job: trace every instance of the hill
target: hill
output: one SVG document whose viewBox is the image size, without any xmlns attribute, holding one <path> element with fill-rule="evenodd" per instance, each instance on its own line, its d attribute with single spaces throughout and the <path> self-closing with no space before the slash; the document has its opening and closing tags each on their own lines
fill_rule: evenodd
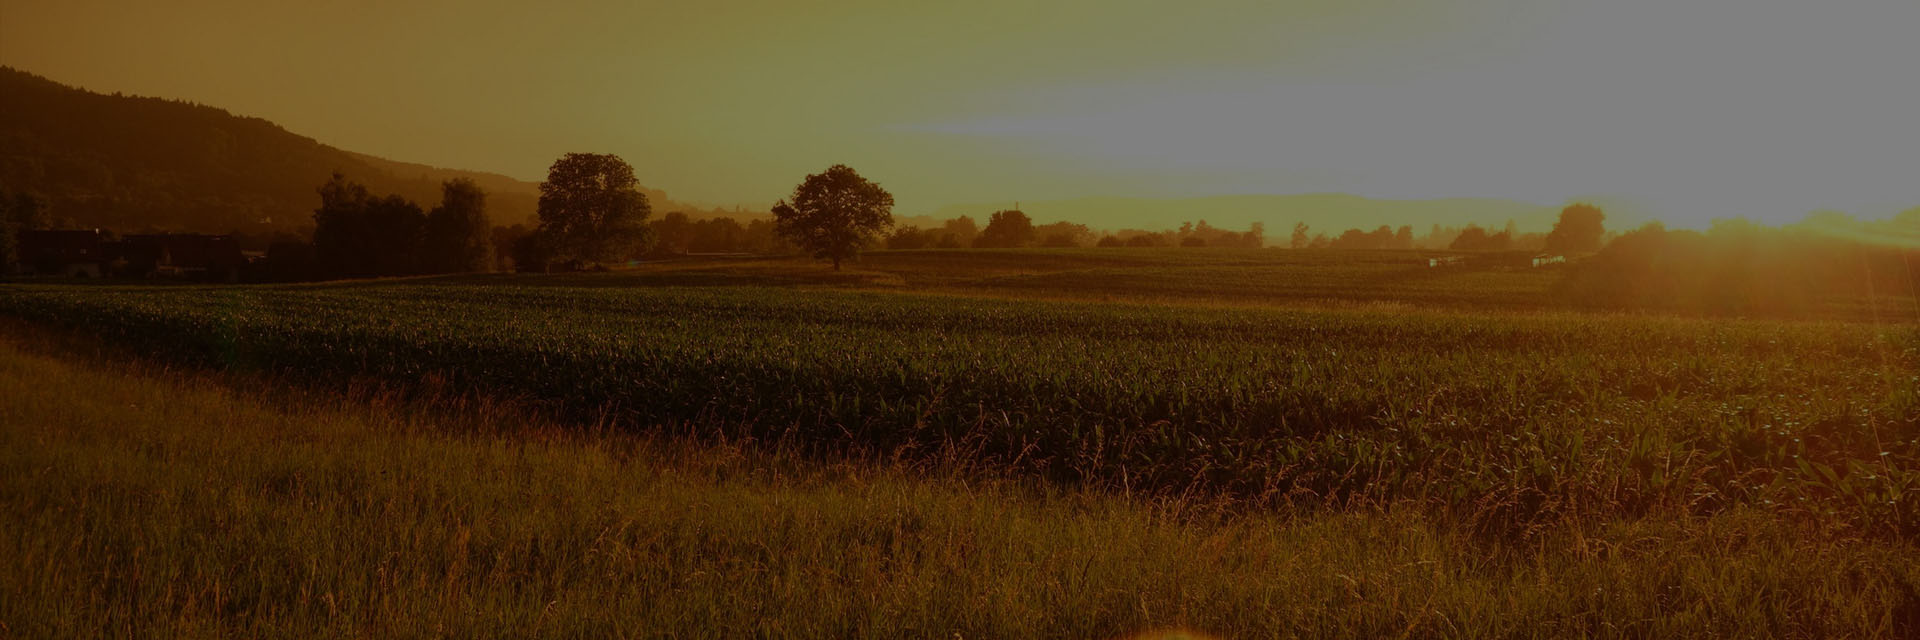
<svg viewBox="0 0 1920 640">
<path fill-rule="evenodd" d="M 260 118 L 239 116 L 215 107 L 169 99 L 102 94 L 67 86 L 20 70 L 0 66 L 0 187 L 37 193 L 49 199 L 55 216 L 77 225 L 129 231 L 162 230 L 264 234 L 300 231 L 311 226 L 311 215 L 319 200 L 315 189 L 337 170 L 381 193 L 396 193 L 427 206 L 439 202 L 441 182 L 454 178 L 471 178 L 490 194 L 489 213 L 496 225 L 523 222 L 534 216 L 538 184 L 498 174 L 442 168 L 390 160 L 335 148 Z M 667 200 L 664 191 L 646 190 L 657 211 L 693 209 Z"/>
</svg>

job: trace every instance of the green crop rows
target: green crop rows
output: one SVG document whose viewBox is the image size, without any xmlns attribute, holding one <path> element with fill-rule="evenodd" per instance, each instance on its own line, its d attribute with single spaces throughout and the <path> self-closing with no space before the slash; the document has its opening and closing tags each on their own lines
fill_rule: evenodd
<svg viewBox="0 0 1920 640">
<path fill-rule="evenodd" d="M 108 339 L 166 359 L 247 371 L 269 371 L 323 383 L 347 379 L 515 398 L 585 420 L 610 420 L 628 428 L 687 427 L 882 452 L 961 451 L 981 463 L 1063 481 L 1100 483 L 1135 491 L 1197 492 L 1277 505 L 1347 508 L 1413 502 L 1462 516 L 1487 533 L 1511 537 L 1576 519 L 1636 513 L 1707 513 L 1739 504 L 1791 511 L 1878 535 L 1920 536 L 1920 334 L 1912 325 L 1714 321 L 1602 315 L 1203 309 L 768 288 L 577 288 L 510 285 L 385 284 L 335 287 L 0 287 L 0 313 Z"/>
</svg>

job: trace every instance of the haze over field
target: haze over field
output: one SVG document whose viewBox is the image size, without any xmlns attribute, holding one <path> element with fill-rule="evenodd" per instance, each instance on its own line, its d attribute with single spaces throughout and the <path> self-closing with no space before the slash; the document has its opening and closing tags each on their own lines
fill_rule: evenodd
<svg viewBox="0 0 1920 640">
<path fill-rule="evenodd" d="M 1920 126 L 1920 0 L 1192 0 L 533 2 L 405 0 L 323 2 L 0 0 L 0 523 L 24 523 L 0 536 L 0 638 L 246 637 L 1315 638 L 1920 638 Z"/>
<path fill-rule="evenodd" d="M 1632 0 L 1602 3 L 1533 3 L 1505 0 L 1244 3 L 1202 1 L 1174 15 L 1152 2 L 834 3 L 828 6 L 761 1 L 677 6 L 607 2 L 476 5 L 444 2 L 281 5 L 224 0 L 160 5 L 97 2 L 13 3 L 0 21 L 0 62 L 90 89 L 188 99 L 267 119 L 331 145 L 388 158 L 538 180 L 553 157 L 578 149 L 617 153 L 631 161 L 645 184 L 692 202 L 761 208 L 785 194 L 797 177 L 838 161 L 858 167 L 896 194 L 902 215 L 1089 198 L 1185 198 L 1231 194 L 1349 193 L 1384 199 L 1493 198 L 1556 207 L 1570 199 L 1598 200 L 1622 226 L 1655 216 L 1688 228 L 1735 215 L 1778 224 L 1827 208 L 1874 219 L 1920 203 L 1920 129 L 1909 124 L 1920 76 L 1920 43 L 1908 35 L 1920 6 L 1904 0 L 1855 0 L 1821 3 Z M 1122 227 L 1132 221 L 1081 217 L 1095 227 Z"/>
</svg>

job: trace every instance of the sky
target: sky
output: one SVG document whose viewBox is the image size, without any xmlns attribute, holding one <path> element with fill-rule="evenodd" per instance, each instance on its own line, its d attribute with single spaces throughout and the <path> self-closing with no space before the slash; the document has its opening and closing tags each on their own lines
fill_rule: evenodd
<svg viewBox="0 0 1920 640">
<path fill-rule="evenodd" d="M 564 152 L 616 153 L 633 164 L 642 182 L 687 202 L 765 207 L 808 174 L 842 162 L 886 186 L 909 215 L 955 204 L 1104 196 L 1183 197 L 1225 194 L 1344 192 L 1379 198 L 1500 197 L 1550 205 L 1583 199 L 1697 228 L 1721 217 L 1787 223 L 1820 209 L 1878 218 L 1920 202 L 1920 17 L 1915 0 L 1604 0 L 1011 1 L 933 2 L 866 1 L 539 2 L 0 0 L 0 63 L 93 90 L 186 99 L 265 119 L 337 147 L 395 159 L 537 179 Z"/>
</svg>

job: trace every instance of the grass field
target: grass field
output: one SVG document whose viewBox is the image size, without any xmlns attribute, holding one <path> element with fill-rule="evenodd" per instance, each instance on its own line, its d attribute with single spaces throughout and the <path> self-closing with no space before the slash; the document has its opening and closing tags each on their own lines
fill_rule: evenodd
<svg viewBox="0 0 1920 640">
<path fill-rule="evenodd" d="M 1907 637 L 1920 628 L 1920 553 L 1909 544 L 1747 505 L 1695 517 L 1619 517 L 1553 529 L 1523 545 L 1489 543 L 1452 521 L 1402 506 L 1373 505 L 1314 515 L 1248 509 L 1191 499 L 1130 497 L 1029 481 L 966 467 L 867 459 L 823 462 L 778 449 L 577 430 L 486 404 L 421 405 L 382 394 L 304 394 L 256 379 L 101 363 L 17 334 L 0 344 L 0 467 L 0 522 L 0 634 L 12 637 L 703 637 L 748 635 L 838 637 L 1116 637 L 1137 632 L 1191 629 L 1232 637 Z"/>
<path fill-rule="evenodd" d="M 1524 309 L 1549 307 L 1560 269 L 1496 268 L 1428 268 L 1427 258 L 1443 253 L 1403 251 L 1326 251 L 1296 252 L 1254 249 L 1010 249 L 886 251 L 867 253 L 841 273 L 822 269 L 803 259 L 771 257 L 700 258 L 644 264 L 635 269 L 584 279 L 572 276 L 515 277 L 522 281 L 555 281 L 571 284 L 610 284 L 729 286 L 820 286 L 1034 298 L 1277 306 L 1346 306 L 1372 304 Z"/>
<path fill-rule="evenodd" d="M 846 273 L 770 260 L 685 261 L 612 274 L 465 277 L 279 286 L 0 285 L 0 309 L 33 336 L 66 336 L 188 369 L 162 375 L 9 352 L 9 464 L 33 479 L 5 497 L 20 521 L 37 523 L 13 556 L 31 581 L 0 621 L 67 620 L 41 629 L 80 629 L 88 618 L 250 631 L 432 634 L 434 627 L 502 635 L 729 630 L 839 635 L 1100 636 L 1179 626 L 1236 636 L 1525 635 L 1899 635 L 1920 632 L 1920 324 L 1576 314 L 1533 301 L 1550 286 L 1532 269 L 1427 270 L 1408 254 L 1327 252 L 1295 265 L 1281 252 L 1069 252 L 877 253 Z M 247 579 L 251 600 L 214 607 L 222 581 Z M 337 400 L 373 388 L 385 401 Z M 133 585 L 107 567 L 141 567 Z"/>
</svg>

